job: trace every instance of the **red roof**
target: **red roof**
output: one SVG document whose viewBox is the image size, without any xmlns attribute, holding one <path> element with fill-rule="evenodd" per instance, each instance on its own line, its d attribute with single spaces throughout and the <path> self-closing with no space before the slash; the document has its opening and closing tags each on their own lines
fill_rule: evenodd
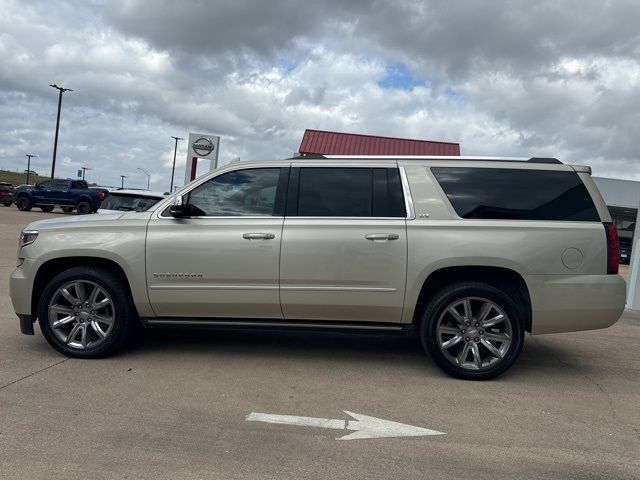
<svg viewBox="0 0 640 480">
<path fill-rule="evenodd" d="M 385 155 L 422 156 L 426 155 L 439 156 L 460 156 L 460 145 L 456 143 L 397 138 L 314 130 L 306 129 L 299 150 L 300 155 L 314 154 L 319 155 Z"/>
</svg>

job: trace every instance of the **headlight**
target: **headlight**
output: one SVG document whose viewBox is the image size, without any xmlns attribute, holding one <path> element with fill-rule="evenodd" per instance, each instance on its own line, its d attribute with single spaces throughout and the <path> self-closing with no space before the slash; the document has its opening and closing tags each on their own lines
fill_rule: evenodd
<svg viewBox="0 0 640 480">
<path fill-rule="evenodd" d="M 21 234 L 20 239 L 19 245 L 20 247 L 21 248 L 32 243 L 36 240 L 37 237 L 39 232 L 36 230 L 23 230 Z"/>
</svg>

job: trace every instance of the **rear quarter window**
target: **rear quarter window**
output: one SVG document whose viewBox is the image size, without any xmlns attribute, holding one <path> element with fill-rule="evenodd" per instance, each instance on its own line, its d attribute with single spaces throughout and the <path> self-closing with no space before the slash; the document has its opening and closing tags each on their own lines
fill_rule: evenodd
<svg viewBox="0 0 640 480">
<path fill-rule="evenodd" d="M 458 215 L 463 218 L 472 219 L 554 220 L 559 221 L 600 221 L 595 205 L 582 181 L 576 172 L 522 169 L 435 167 L 431 170 Z"/>
</svg>

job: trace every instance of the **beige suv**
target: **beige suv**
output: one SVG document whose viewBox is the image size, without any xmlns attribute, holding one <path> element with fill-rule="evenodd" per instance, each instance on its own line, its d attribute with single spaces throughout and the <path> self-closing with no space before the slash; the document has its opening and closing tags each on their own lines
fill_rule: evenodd
<svg viewBox="0 0 640 480">
<path fill-rule="evenodd" d="M 18 266 L 11 278 L 11 296 L 23 333 L 33 334 L 33 323 L 37 317 L 43 334 L 53 347 L 68 356 L 87 358 L 109 355 L 124 343 L 138 321 L 144 326 L 232 326 L 237 327 L 335 329 L 346 331 L 401 332 L 416 331 L 431 358 L 447 373 L 466 379 L 485 379 L 497 376 L 513 365 L 522 348 L 525 330 L 533 335 L 610 327 L 620 316 L 625 304 L 625 282 L 617 275 L 618 247 L 617 232 L 587 167 L 567 166 L 554 159 L 497 159 L 426 157 L 319 157 L 232 164 L 198 179 L 147 211 L 36 221 L 21 233 Z"/>
</svg>

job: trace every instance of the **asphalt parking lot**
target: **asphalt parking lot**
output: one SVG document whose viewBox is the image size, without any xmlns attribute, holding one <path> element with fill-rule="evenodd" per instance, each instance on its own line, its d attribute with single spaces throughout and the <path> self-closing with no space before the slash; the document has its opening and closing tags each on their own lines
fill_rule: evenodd
<svg viewBox="0 0 640 480">
<path fill-rule="evenodd" d="M 112 358 L 95 361 L 67 359 L 48 346 L 37 328 L 35 336 L 22 336 L 8 296 L 8 278 L 14 268 L 18 233 L 28 222 L 57 215 L 0 207 L 0 478 L 217 478 L 221 479 L 462 478 L 489 479 L 502 478 L 640 478 L 640 314 L 627 312 L 617 324 L 607 330 L 527 338 L 519 363 L 500 379 L 487 382 L 467 382 L 446 377 L 423 353 L 414 337 L 301 333 L 147 331 L 136 345 Z M 252 412 L 348 420 L 348 411 L 443 432 L 447 435 L 336 441 L 350 431 L 245 421 Z"/>
</svg>

